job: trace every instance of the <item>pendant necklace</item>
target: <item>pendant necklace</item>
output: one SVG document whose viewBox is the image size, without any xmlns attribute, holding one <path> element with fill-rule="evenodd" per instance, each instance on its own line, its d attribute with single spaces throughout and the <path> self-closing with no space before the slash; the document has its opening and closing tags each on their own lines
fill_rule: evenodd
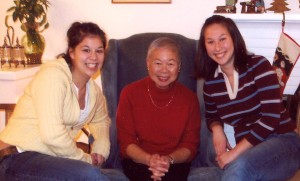
<svg viewBox="0 0 300 181">
<path fill-rule="evenodd" d="M 148 94 L 152 103 L 155 107 L 159 109 L 163 109 L 169 106 L 171 102 L 172 102 L 175 95 L 175 90 L 174 92 L 167 104 L 166 104 L 162 106 L 157 105 L 154 101 L 152 97 L 150 91 L 149 84 L 148 82 L 148 87 L 147 88 Z"/>
</svg>

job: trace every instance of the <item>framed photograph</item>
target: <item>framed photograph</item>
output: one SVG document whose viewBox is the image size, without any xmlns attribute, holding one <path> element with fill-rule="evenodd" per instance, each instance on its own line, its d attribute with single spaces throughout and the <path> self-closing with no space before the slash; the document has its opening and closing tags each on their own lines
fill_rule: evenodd
<svg viewBox="0 0 300 181">
<path fill-rule="evenodd" d="M 112 0 L 112 3 L 171 3 L 171 0 Z"/>
</svg>

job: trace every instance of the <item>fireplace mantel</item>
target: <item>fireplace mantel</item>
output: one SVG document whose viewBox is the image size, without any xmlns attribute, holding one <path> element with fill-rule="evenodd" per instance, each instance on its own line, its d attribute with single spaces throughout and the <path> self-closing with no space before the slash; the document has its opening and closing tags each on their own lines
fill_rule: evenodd
<svg viewBox="0 0 300 181">
<path fill-rule="evenodd" d="M 236 22 L 242 23 L 245 22 L 266 23 L 271 23 L 282 22 L 283 16 L 283 14 L 279 13 L 272 13 L 254 14 L 246 14 L 248 13 L 242 14 L 239 13 L 235 14 L 231 14 L 227 13 L 229 14 L 219 14 L 230 18 L 231 18 Z M 300 25 L 300 14 L 296 13 L 285 13 L 285 21 L 289 23 L 299 23 Z"/>
</svg>

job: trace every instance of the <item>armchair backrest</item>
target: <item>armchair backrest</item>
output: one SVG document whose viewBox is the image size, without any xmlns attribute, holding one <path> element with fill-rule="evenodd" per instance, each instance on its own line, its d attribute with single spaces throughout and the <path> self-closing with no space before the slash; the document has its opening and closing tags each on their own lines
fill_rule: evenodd
<svg viewBox="0 0 300 181">
<path fill-rule="evenodd" d="M 197 40 L 190 39 L 178 34 L 168 33 L 143 33 L 141 34 L 137 34 L 124 39 L 110 39 L 107 47 L 104 65 L 101 74 L 103 92 L 106 97 L 109 115 L 112 121 L 110 132 L 111 146 L 111 152 L 105 166 L 108 168 L 121 168 L 119 157 L 119 149 L 117 141 L 116 118 L 116 112 L 120 93 L 123 87 L 132 82 L 147 76 L 146 57 L 148 47 L 153 40 L 160 37 L 169 37 L 177 41 L 181 49 L 181 71 L 178 80 L 196 93 L 197 80 L 193 76 L 194 59 L 196 50 Z"/>
</svg>

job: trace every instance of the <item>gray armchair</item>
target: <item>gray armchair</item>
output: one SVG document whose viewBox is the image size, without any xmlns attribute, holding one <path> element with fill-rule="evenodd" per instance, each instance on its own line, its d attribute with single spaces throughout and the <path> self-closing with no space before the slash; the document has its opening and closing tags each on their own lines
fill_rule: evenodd
<svg viewBox="0 0 300 181">
<path fill-rule="evenodd" d="M 180 75 L 178 80 L 192 90 L 192 91 L 197 92 L 199 98 L 201 110 L 201 118 L 202 122 L 201 129 L 201 137 L 200 134 L 201 143 L 199 148 L 199 152 L 196 159 L 192 162 L 192 167 L 194 167 L 190 173 L 189 180 L 218 180 L 218 172 L 211 162 L 209 162 L 211 156 L 209 156 L 211 149 L 207 140 L 209 133 L 205 125 L 204 110 L 204 105 L 202 101 L 202 82 L 193 78 L 194 64 L 194 58 L 196 53 L 197 41 L 192 39 L 190 39 L 178 34 L 166 33 L 143 33 L 131 36 L 127 38 L 118 40 L 114 39 L 109 40 L 108 48 L 107 48 L 104 66 L 101 75 L 103 92 L 107 99 L 108 111 L 112 121 L 110 133 L 111 145 L 111 153 L 105 165 L 106 168 L 110 168 L 121 169 L 121 165 L 119 151 L 119 147 L 117 142 L 116 121 L 116 112 L 120 93 L 123 87 L 127 84 L 147 76 L 146 57 L 148 46 L 153 40 L 159 37 L 169 37 L 178 42 L 181 48 L 181 58 L 182 62 Z"/>
</svg>

